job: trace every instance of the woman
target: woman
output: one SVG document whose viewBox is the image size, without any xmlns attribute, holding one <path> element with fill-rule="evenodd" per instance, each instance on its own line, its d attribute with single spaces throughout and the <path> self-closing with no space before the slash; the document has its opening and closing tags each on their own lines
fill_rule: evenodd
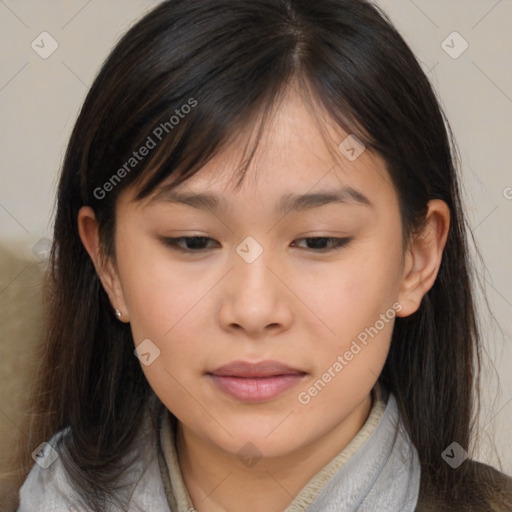
<svg viewBox="0 0 512 512">
<path fill-rule="evenodd" d="M 172 0 L 159 5 L 132 28 L 113 50 L 90 90 L 71 136 L 61 176 L 49 279 L 47 343 L 28 452 L 42 446 L 20 493 L 20 511 L 61 509 L 96 510 L 378 510 L 511 510 L 511 478 L 468 457 L 480 347 L 457 176 L 447 124 L 429 83 L 409 48 L 380 10 L 364 0 L 238 0 Z"/>
</svg>

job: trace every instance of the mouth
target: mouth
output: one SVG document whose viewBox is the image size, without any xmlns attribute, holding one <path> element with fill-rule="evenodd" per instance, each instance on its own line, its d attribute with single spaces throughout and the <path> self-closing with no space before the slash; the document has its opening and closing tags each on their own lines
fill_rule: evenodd
<svg viewBox="0 0 512 512">
<path fill-rule="evenodd" d="M 265 361 L 257 363 L 251 363 L 243 361 L 235 361 L 206 373 L 218 390 L 231 397 L 241 402 L 261 402 L 270 400 L 280 395 L 295 386 L 304 378 L 307 373 L 275 361 Z"/>
</svg>

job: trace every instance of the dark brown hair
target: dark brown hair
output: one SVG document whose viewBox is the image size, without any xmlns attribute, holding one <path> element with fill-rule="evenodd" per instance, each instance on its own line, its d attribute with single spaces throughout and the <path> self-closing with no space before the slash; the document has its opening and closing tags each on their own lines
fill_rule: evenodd
<svg viewBox="0 0 512 512">
<path fill-rule="evenodd" d="M 187 179 L 231 142 L 242 129 L 253 125 L 260 115 L 263 120 L 286 88 L 295 83 L 307 98 L 323 107 L 340 127 L 361 139 L 369 150 L 381 154 L 398 193 L 404 234 L 408 240 L 422 224 L 429 199 L 442 199 L 450 207 L 451 225 L 437 280 L 413 316 L 396 319 L 389 356 L 379 380 L 396 395 L 402 421 L 417 449 L 422 471 L 420 498 L 424 503 L 442 503 L 457 510 L 490 510 L 490 496 L 498 507 L 511 506 L 487 471 L 465 462 L 455 471 L 440 456 L 454 440 L 468 451 L 477 410 L 473 392 L 478 389 L 481 347 L 474 303 L 465 221 L 460 196 L 452 136 L 432 88 L 415 57 L 382 11 L 364 0 L 171 0 L 161 3 L 128 31 L 111 53 L 91 87 L 78 118 L 67 149 L 59 185 L 53 244 L 47 284 L 48 325 L 44 355 L 33 408 L 34 418 L 26 454 L 61 429 L 70 428 L 59 453 L 73 483 L 85 503 L 95 511 L 103 510 L 106 502 L 114 499 L 117 479 L 124 469 L 121 461 L 137 434 L 146 404 L 154 395 L 133 352 L 134 344 L 129 326 L 117 321 L 91 261 L 80 240 L 77 225 L 78 210 L 86 204 L 95 209 L 105 255 L 113 256 L 117 196 L 129 186 L 138 186 L 138 200 L 148 196 L 169 175 L 179 176 L 175 186 Z M 166 133 L 145 158 L 119 173 L 137 149 L 163 125 Z M 169 120 L 185 105 L 193 105 L 177 122 Z M 27 471 L 32 461 L 27 455 L 23 471 Z M 250 157 L 240 169 L 246 170 Z"/>
</svg>

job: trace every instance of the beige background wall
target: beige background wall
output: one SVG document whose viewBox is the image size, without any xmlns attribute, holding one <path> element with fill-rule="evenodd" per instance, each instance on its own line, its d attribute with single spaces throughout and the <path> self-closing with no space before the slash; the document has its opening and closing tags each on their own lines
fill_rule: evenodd
<svg viewBox="0 0 512 512">
<path fill-rule="evenodd" d="M 148 0 L 0 0 L 0 113 L 0 371 L 0 458 L 8 453 L 12 437 L 22 423 L 25 391 L 30 382 L 30 368 L 34 362 L 41 321 L 39 289 L 48 241 L 51 236 L 51 216 L 57 177 L 68 137 L 80 106 L 99 66 L 121 34 L 144 12 L 159 2 Z M 459 145 L 462 161 L 465 197 L 472 232 L 480 247 L 487 269 L 477 267 L 487 290 L 490 305 L 501 331 L 486 320 L 486 376 L 485 397 L 480 434 L 483 442 L 480 459 L 495 463 L 497 457 L 489 451 L 487 440 L 495 437 L 505 472 L 512 474 L 512 211 L 512 143 L 510 139 L 512 112 L 512 0 L 379 0 L 381 4 L 416 53 L 441 98 Z M 3 482 L 0 491 L 4 495 L 10 490 L 9 482 Z M 495 388 L 498 377 L 501 382 L 501 393 L 496 395 Z"/>
</svg>

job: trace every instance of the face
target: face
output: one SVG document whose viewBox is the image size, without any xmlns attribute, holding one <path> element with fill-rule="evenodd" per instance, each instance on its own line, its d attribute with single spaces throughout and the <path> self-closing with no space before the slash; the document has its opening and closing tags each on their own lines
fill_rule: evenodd
<svg viewBox="0 0 512 512">
<path fill-rule="evenodd" d="M 140 202 L 132 201 L 136 191 L 127 191 L 118 199 L 116 229 L 116 274 L 119 285 L 115 300 L 131 325 L 136 347 L 143 342 L 146 363 L 141 366 L 155 393 L 190 433 L 234 455 L 249 441 L 266 457 L 281 456 L 317 442 L 342 424 L 366 401 L 384 364 L 388 352 L 395 314 L 400 310 L 400 288 L 404 273 L 404 254 L 398 199 L 382 160 L 366 149 L 353 162 L 336 146 L 348 136 L 333 125 L 324 125 L 333 141 L 331 147 L 299 97 L 291 93 L 286 96 L 266 130 L 242 186 L 236 190 L 231 179 L 240 160 L 240 147 L 233 145 L 210 161 L 201 171 L 178 188 L 182 194 L 209 194 L 218 198 L 217 206 L 196 200 L 188 205 L 162 192 Z M 337 193 L 338 200 L 313 197 L 292 204 L 295 195 Z"/>
</svg>

